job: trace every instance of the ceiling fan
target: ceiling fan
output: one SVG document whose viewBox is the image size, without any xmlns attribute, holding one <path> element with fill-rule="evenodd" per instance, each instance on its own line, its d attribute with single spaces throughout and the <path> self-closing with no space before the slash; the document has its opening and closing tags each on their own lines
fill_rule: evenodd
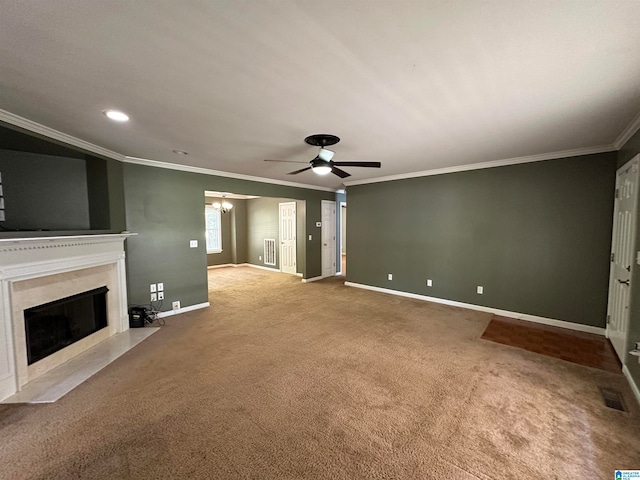
<svg viewBox="0 0 640 480">
<path fill-rule="evenodd" d="M 354 161 L 338 162 L 331 161 L 335 153 L 325 147 L 338 143 L 341 139 L 335 135 L 325 134 L 315 134 L 305 138 L 305 142 L 310 145 L 320 147 L 318 155 L 309 162 L 309 166 L 289 173 L 287 175 L 294 175 L 311 169 L 316 173 L 320 175 L 325 175 L 329 173 L 333 173 L 341 178 L 345 178 L 351 175 L 337 167 L 345 166 L 360 167 L 381 168 L 381 162 Z M 265 161 L 296 163 L 307 163 L 303 162 L 281 160 L 271 160 L 265 159 Z"/>
</svg>

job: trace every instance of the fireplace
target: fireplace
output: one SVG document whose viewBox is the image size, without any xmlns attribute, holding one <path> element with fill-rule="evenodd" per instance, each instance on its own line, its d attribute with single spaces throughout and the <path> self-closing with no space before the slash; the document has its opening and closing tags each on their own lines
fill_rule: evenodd
<svg viewBox="0 0 640 480">
<path fill-rule="evenodd" d="M 29 383 L 87 350 L 117 334 L 128 330 L 124 241 L 129 234 L 108 234 L 58 237 L 12 239 L 0 239 L 0 401 L 20 391 Z"/>
<path fill-rule="evenodd" d="M 109 289 L 104 286 L 99 288 L 77 294 L 24 310 L 27 356 L 28 366 L 102 329 L 107 327 L 107 318 L 106 295 Z"/>
</svg>

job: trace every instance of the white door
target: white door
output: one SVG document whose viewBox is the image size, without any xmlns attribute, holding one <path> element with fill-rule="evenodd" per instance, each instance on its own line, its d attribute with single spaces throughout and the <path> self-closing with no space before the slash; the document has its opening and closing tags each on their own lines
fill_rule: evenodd
<svg viewBox="0 0 640 480">
<path fill-rule="evenodd" d="M 322 243 L 322 276 L 324 277 L 336 275 L 336 240 L 335 236 L 336 226 L 336 210 L 335 201 L 330 201 L 322 200 L 322 225 L 321 229 Z"/>
<path fill-rule="evenodd" d="M 280 247 L 280 268 L 283 273 L 297 274 L 296 259 L 296 202 L 279 203 L 279 225 Z"/>
<path fill-rule="evenodd" d="M 622 363 L 625 363 L 629 317 L 630 298 L 632 271 L 635 267 L 634 257 L 638 183 L 639 160 L 640 156 L 636 157 L 622 167 L 617 171 L 611 262 L 607 324 L 606 333 Z"/>
</svg>

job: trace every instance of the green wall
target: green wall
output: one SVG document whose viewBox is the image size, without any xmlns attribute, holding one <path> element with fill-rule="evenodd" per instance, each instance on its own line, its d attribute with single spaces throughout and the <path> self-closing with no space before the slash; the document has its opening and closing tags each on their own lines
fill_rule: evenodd
<svg viewBox="0 0 640 480">
<path fill-rule="evenodd" d="M 171 301 L 180 300 L 183 307 L 207 302 L 207 259 L 204 232 L 203 204 L 205 190 L 228 192 L 265 197 L 290 198 L 304 201 L 307 214 L 304 229 L 310 231 L 320 217 L 321 199 L 333 199 L 335 193 L 181 171 L 124 163 L 123 168 L 127 230 L 139 234 L 126 240 L 129 303 L 149 304 L 149 283 L 165 283 L 165 299 L 162 310 L 171 310 Z M 321 254 L 319 237 L 314 235 L 313 240 L 304 242 L 304 264 L 298 268 L 305 278 L 321 275 Z M 189 248 L 189 240 L 199 240 L 198 248 Z M 240 261 L 241 252 L 239 248 L 237 254 Z"/>
<path fill-rule="evenodd" d="M 246 262 L 238 262 L 238 252 L 246 252 L 247 248 L 247 237 L 246 233 L 247 225 L 246 213 L 247 211 L 246 200 L 234 198 L 224 200 L 233 205 L 232 209 L 225 213 L 220 213 L 220 219 L 221 223 L 220 228 L 222 235 L 222 252 L 218 253 L 207 253 L 207 265 L 211 267 L 217 265 L 226 265 L 232 263 L 237 264 Z M 221 199 L 216 197 L 206 197 L 206 203 L 211 203 L 215 201 L 221 202 Z M 243 230 L 238 234 L 237 229 Z M 241 255 L 245 259 L 247 254 Z"/>
<path fill-rule="evenodd" d="M 348 257 L 347 281 L 600 327 L 605 327 L 616 160 L 616 153 L 600 154 L 348 187 L 347 247 Z M 483 296 L 476 293 L 477 285 L 485 287 Z M 433 287 L 425 287 L 428 278 L 433 280 Z M 389 273 L 393 273 L 393 281 L 386 280 Z"/>
<path fill-rule="evenodd" d="M 6 220 L 2 224 L 4 228 L 26 230 L 90 230 L 89 201 L 87 185 L 87 166 L 84 159 L 63 157 L 0 149 L 0 171 L 2 175 L 3 192 L 5 203 Z"/>
<path fill-rule="evenodd" d="M 247 225 L 247 204 L 246 200 L 240 200 L 238 201 L 234 201 L 234 207 L 231 212 L 231 240 L 232 254 L 231 263 L 238 264 L 248 263 L 248 248 Z"/>
<path fill-rule="evenodd" d="M 8 220 L 0 224 L 5 230 L 0 232 L 0 237 L 12 237 L 64 235 L 95 233 L 115 233 L 125 229 L 125 215 L 123 183 L 121 162 L 85 152 L 81 150 L 5 124 L 0 123 L 0 170 L 3 174 L 3 186 Z"/>
<path fill-rule="evenodd" d="M 634 342 L 640 341 L 640 267 L 635 263 L 632 268 L 632 285 L 629 329 L 628 338 L 628 346 L 627 351 L 633 350 L 634 346 Z M 636 155 L 640 153 L 640 129 L 632 137 L 622 148 L 618 153 L 618 167 L 622 166 Z M 640 387 L 640 366 L 638 358 L 627 354 L 626 363 L 628 369 L 636 385 Z M 636 234 L 635 247 L 636 251 L 640 250 L 640 218 L 636 218 Z M 637 215 L 640 217 L 640 208 Z"/>
<path fill-rule="evenodd" d="M 280 243 L 279 230 L 279 203 L 296 201 L 296 264 L 298 273 L 302 273 L 301 268 L 304 264 L 305 254 L 305 236 L 306 230 L 304 202 L 286 198 L 258 198 L 247 200 L 247 227 L 248 239 L 247 262 L 256 265 L 280 270 L 280 256 L 279 247 Z M 268 238 L 276 239 L 276 266 L 264 264 L 264 241 Z"/>
</svg>

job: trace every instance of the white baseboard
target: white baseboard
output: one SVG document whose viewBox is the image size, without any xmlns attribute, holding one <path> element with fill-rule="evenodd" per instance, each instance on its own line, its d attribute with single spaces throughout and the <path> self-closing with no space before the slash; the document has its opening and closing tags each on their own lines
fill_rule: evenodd
<svg viewBox="0 0 640 480">
<path fill-rule="evenodd" d="M 210 302 L 206 302 L 197 304 L 180 308 L 181 309 L 167 311 L 158 313 L 158 318 L 162 318 L 178 314 L 184 313 L 202 308 L 206 308 L 210 306 Z"/>
<path fill-rule="evenodd" d="M 627 366 L 625 365 L 624 365 L 622 370 L 629 383 L 630 386 L 638 403 L 639 405 L 640 403 L 640 389 L 633 379 L 629 370 Z"/>
<path fill-rule="evenodd" d="M 225 264 L 210 266 L 206 267 L 209 269 L 221 268 L 226 267 L 249 267 L 266 270 L 281 273 L 281 271 L 275 268 L 263 266 L 247 263 L 235 264 L 229 263 Z M 302 273 L 295 273 L 296 276 L 302 277 Z"/>
<path fill-rule="evenodd" d="M 604 336 L 606 332 L 604 328 L 597 327 L 532 315 L 523 313 L 509 311 L 488 307 L 432 297 L 389 289 L 350 282 L 345 282 L 345 285 L 409 298 L 432 302 L 495 314 L 511 318 L 529 321 L 542 324 L 595 334 Z"/>
<path fill-rule="evenodd" d="M 303 283 L 307 283 L 316 281 L 321 280 L 326 277 L 322 276 L 316 276 L 318 277 L 306 278 L 308 279 L 303 278 L 302 281 Z"/>
<path fill-rule="evenodd" d="M 254 268 L 280 273 L 281 271 L 278 269 L 271 267 L 269 267 L 258 265 L 247 263 L 243 264 L 237 266 L 248 266 Z"/>
</svg>

